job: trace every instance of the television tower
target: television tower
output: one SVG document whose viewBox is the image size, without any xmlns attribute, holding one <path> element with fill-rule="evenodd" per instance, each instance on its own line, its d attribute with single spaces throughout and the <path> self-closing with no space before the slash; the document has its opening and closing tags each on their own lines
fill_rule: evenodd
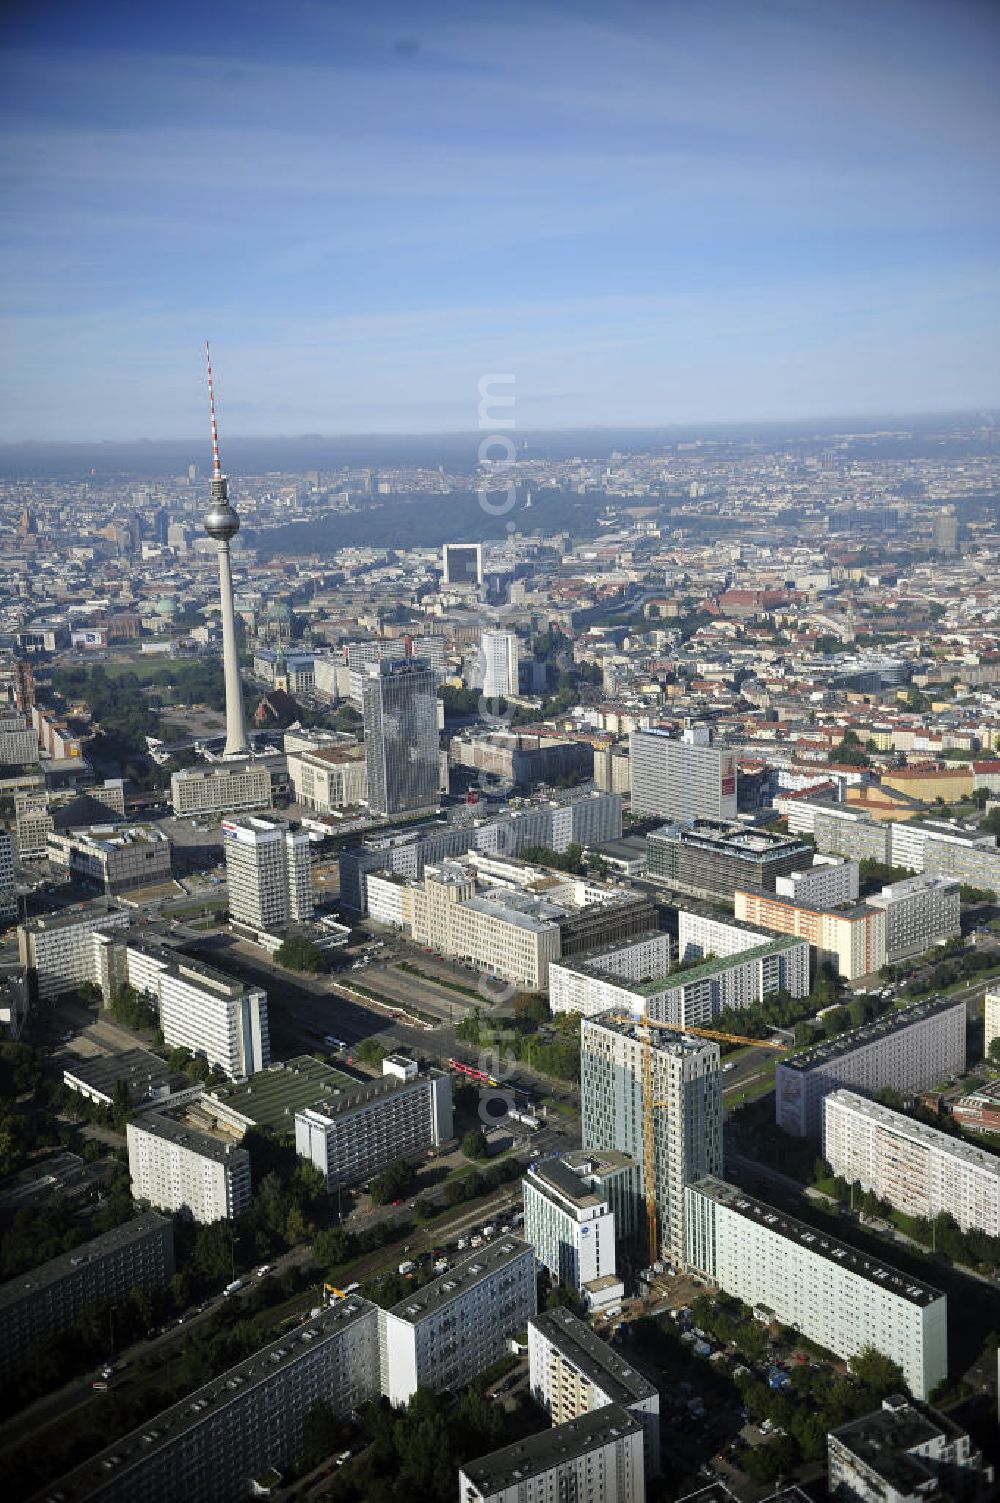
<svg viewBox="0 0 1000 1503">
<path fill-rule="evenodd" d="M 227 758 L 249 754 L 250 749 L 245 724 L 236 637 L 230 551 L 230 540 L 239 531 L 240 521 L 228 498 L 228 482 L 221 469 L 209 344 L 206 340 L 206 349 L 213 457 L 213 472 L 211 484 L 211 503 L 203 523 L 206 533 L 217 542 L 218 550 L 223 636 L 223 654 L 226 708 L 226 736 L 223 756 Z"/>
</svg>

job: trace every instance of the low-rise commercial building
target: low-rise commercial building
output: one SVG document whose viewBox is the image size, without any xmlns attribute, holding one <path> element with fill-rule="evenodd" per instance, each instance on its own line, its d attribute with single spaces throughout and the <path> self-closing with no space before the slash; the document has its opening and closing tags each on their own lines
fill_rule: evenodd
<svg viewBox="0 0 1000 1503">
<path fill-rule="evenodd" d="M 940 1291 L 791 1217 L 726 1182 L 709 1177 L 687 1187 L 687 1261 L 690 1267 L 770 1320 L 797 1328 L 805 1337 L 849 1360 L 872 1346 L 900 1365 L 911 1392 L 923 1399 L 947 1376 L 947 1299 Z"/>
<path fill-rule="evenodd" d="M 151 1212 L 142 1214 L 114 1229 L 82 1243 L 0 1286 L 0 1373 L 13 1373 L 26 1359 L 33 1344 L 51 1332 L 63 1331 L 73 1325 L 85 1307 L 97 1304 L 125 1302 L 134 1286 L 152 1290 L 165 1287 L 174 1272 L 173 1223 L 167 1218 Z"/>
<path fill-rule="evenodd" d="M 662 827 L 647 836 L 647 868 L 649 877 L 679 892 L 710 900 L 731 900 L 736 889 L 773 893 L 778 876 L 788 875 L 811 862 L 812 848 L 797 838 L 729 821 L 687 818 Z"/>
<path fill-rule="evenodd" d="M 182 1109 L 177 1114 L 156 1110 L 144 1111 L 129 1121 L 126 1128 L 132 1197 L 162 1210 L 178 1213 L 200 1223 L 235 1219 L 249 1207 L 251 1192 L 250 1155 L 229 1132 L 216 1129 L 204 1114 Z"/>
<path fill-rule="evenodd" d="M 586 1499 L 588 1503 L 642 1503 L 646 1496 L 642 1450 L 643 1430 L 637 1418 L 616 1405 L 610 1405 L 521 1440 L 490 1454 L 464 1464 L 459 1474 L 459 1503 L 551 1503 L 555 1500 Z"/>
<path fill-rule="evenodd" d="M 99 826 L 67 832 L 52 831 L 47 838 L 47 855 L 51 864 L 66 871 L 70 878 L 113 894 L 169 880 L 171 870 L 171 844 L 165 833 L 154 826 Z"/>
<path fill-rule="evenodd" d="M 460 1389 L 506 1352 L 509 1338 L 524 1328 L 538 1306 L 534 1251 L 522 1240 L 507 1237 L 476 1250 L 434 1281 L 408 1295 L 389 1310 L 380 1312 L 382 1370 L 381 1389 L 394 1405 L 406 1404 L 419 1386 L 437 1391 Z"/>
<path fill-rule="evenodd" d="M 985 1084 L 973 1092 L 953 1102 L 951 1110 L 954 1121 L 965 1130 L 1000 1134 L 1000 1081 L 993 1081 Z"/>
<path fill-rule="evenodd" d="M 329 1193 L 361 1183 L 388 1165 L 447 1143 L 453 1137 L 453 1114 L 450 1076 L 439 1071 L 405 1080 L 391 1073 L 378 1081 L 362 1084 L 295 1114 L 296 1151 L 321 1171 Z"/>
<path fill-rule="evenodd" d="M 169 1093 L 171 1073 L 164 1059 L 144 1049 L 129 1049 L 116 1054 L 78 1057 L 63 1070 L 63 1085 L 95 1104 L 109 1108 L 114 1104 L 116 1089 L 120 1083 L 124 1084 L 130 1107 L 159 1098 Z"/>
<path fill-rule="evenodd" d="M 925 872 L 904 880 L 884 886 L 879 893 L 867 899 L 869 906 L 884 912 L 886 959 L 890 964 L 920 954 L 961 935 L 960 884 L 957 879 Z"/>
<path fill-rule="evenodd" d="M 358 805 L 367 798 L 367 770 L 364 746 L 347 747 L 320 747 L 287 753 L 288 772 L 295 802 L 303 808 L 322 813 Z"/>
<path fill-rule="evenodd" d="M 837 1087 L 854 1088 L 871 1096 L 886 1085 L 902 1092 L 925 1090 L 965 1071 L 966 1052 L 966 1003 L 945 996 L 918 1002 L 779 1061 L 776 1070 L 776 1122 L 792 1135 L 818 1137 L 821 1133 L 823 1101 Z"/>
<path fill-rule="evenodd" d="M 573 1313 L 561 1306 L 534 1317 L 528 1324 L 528 1348 L 531 1395 L 550 1416 L 554 1426 L 614 1403 L 635 1415 L 644 1428 L 644 1471 L 648 1478 L 661 1473 L 659 1393 L 656 1387 Z"/>
<path fill-rule="evenodd" d="M 317 1404 L 327 1405 L 338 1417 L 349 1418 L 378 1393 L 378 1310 L 369 1302 L 354 1295 L 306 1321 L 105 1448 L 58 1481 L 58 1494 L 68 1503 L 175 1503 L 180 1498 L 218 1503 L 240 1503 L 249 1496 L 265 1496 L 266 1477 L 287 1468 L 301 1452 L 307 1417 Z"/>
<path fill-rule="evenodd" d="M 561 778 L 574 778 L 580 781 L 590 778 L 594 772 L 595 754 L 589 742 L 515 731 L 483 732 L 465 731 L 451 737 L 448 752 L 450 766 L 474 770 L 508 784 L 527 788 L 539 783 L 552 783 Z"/>
<path fill-rule="evenodd" d="M 992 1237 L 1000 1237 L 1000 1157 L 850 1091 L 839 1088 L 825 1097 L 823 1120 L 823 1153 L 835 1174 L 874 1193 L 908 1216 L 932 1219 L 943 1212 L 952 1216 L 963 1231 L 977 1229 Z"/>
<path fill-rule="evenodd" d="M 968 1436 L 951 1418 L 896 1395 L 884 1400 L 881 1408 L 828 1433 L 828 1490 L 831 1497 L 851 1503 L 924 1503 L 928 1500 L 980 1496 L 994 1474 Z"/>
</svg>

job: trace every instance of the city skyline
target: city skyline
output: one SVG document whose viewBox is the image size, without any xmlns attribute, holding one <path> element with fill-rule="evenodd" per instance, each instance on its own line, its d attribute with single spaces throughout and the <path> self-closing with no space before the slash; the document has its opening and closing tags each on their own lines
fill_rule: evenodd
<svg viewBox="0 0 1000 1503">
<path fill-rule="evenodd" d="M 515 374 L 517 428 L 782 420 L 837 413 L 916 412 L 997 404 L 997 208 L 986 187 L 997 171 L 996 15 L 971 1 L 947 9 L 901 0 L 880 9 L 817 3 L 749 12 L 731 4 L 569 8 L 553 0 L 494 21 L 459 3 L 410 10 L 385 3 L 367 20 L 300 4 L 275 23 L 263 7 L 218 7 L 206 18 L 183 5 L 156 17 L 101 6 L 8 15 L 4 53 L 7 199 L 15 211 L 4 252 L 8 356 L 2 440 L 164 438 L 200 431 L 199 345 L 208 333 L 216 346 L 227 434 L 434 432 L 475 428 L 479 377 L 492 370 Z"/>
</svg>

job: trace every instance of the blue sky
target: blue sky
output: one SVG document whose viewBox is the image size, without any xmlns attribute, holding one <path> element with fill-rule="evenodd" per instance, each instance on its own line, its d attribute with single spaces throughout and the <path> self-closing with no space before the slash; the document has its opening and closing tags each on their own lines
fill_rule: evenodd
<svg viewBox="0 0 1000 1503">
<path fill-rule="evenodd" d="M 488 371 L 516 376 L 516 424 L 525 429 L 909 412 L 1000 405 L 1000 6 L 971 0 L 662 0 L 658 3 L 345 4 L 324 0 L 215 0 L 212 5 L 7 0 L 0 19 L 0 440 L 188 437 L 205 424 L 201 341 L 212 338 L 223 431 L 245 434 L 471 430 L 477 425 L 477 380 Z"/>
</svg>

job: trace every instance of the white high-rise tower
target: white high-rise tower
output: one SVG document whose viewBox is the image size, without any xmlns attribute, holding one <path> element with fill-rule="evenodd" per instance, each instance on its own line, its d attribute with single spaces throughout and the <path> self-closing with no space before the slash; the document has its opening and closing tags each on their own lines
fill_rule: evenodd
<svg viewBox="0 0 1000 1503">
<path fill-rule="evenodd" d="M 223 757 L 246 756 L 249 750 L 243 706 L 236 637 L 230 553 L 230 540 L 239 531 L 240 521 L 228 498 L 228 482 L 221 469 L 214 399 L 214 391 L 209 348 L 206 341 L 213 455 L 213 475 L 211 485 L 211 504 L 203 523 L 207 534 L 217 541 L 218 549 L 223 635 L 223 652 L 226 706 L 226 735 Z"/>
<path fill-rule="evenodd" d="M 481 651 L 483 678 L 483 694 L 485 699 L 505 698 L 518 692 L 518 639 L 515 633 L 494 629 L 483 632 L 481 640 Z"/>
</svg>

